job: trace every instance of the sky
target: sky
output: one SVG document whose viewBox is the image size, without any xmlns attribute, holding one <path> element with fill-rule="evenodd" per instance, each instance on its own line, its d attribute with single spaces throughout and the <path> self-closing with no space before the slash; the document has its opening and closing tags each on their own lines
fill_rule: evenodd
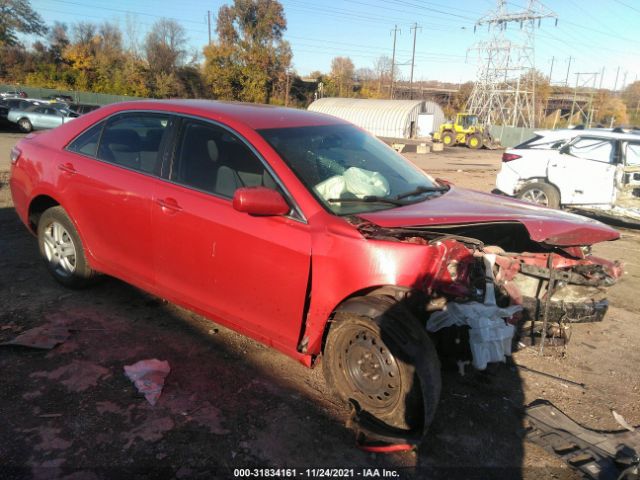
<svg viewBox="0 0 640 480">
<path fill-rule="evenodd" d="M 284 37 L 290 42 L 293 53 L 293 67 L 302 77 L 315 70 L 329 73 L 332 57 L 349 56 L 357 68 L 371 68 L 382 54 L 391 57 L 393 44 L 392 28 L 398 27 L 396 58 L 402 78 L 409 80 L 414 23 L 418 23 L 416 38 L 414 80 L 434 80 L 457 83 L 475 80 L 478 58 L 473 46 L 488 39 L 486 25 L 474 29 L 475 21 L 496 9 L 496 0 L 323 0 L 282 0 L 288 27 Z M 615 85 L 618 89 L 638 79 L 640 72 L 640 0 L 546 0 L 541 7 L 557 15 L 557 22 L 552 18 L 543 19 L 535 30 L 535 65 L 546 75 L 551 74 L 552 83 L 575 85 L 578 77 L 581 84 L 593 84 L 593 77 L 575 74 L 599 72 L 594 85 L 612 89 Z M 162 17 L 174 19 L 186 28 L 191 49 L 201 51 L 208 40 L 207 11 L 212 11 L 212 35 L 215 40 L 215 19 L 219 8 L 231 0 L 86 0 L 31 0 L 32 6 L 48 24 L 58 21 L 70 24 L 80 21 L 100 23 L 106 21 L 119 23 L 125 32 L 127 24 L 133 25 L 139 42 L 154 22 Z M 523 11 L 529 0 L 507 1 L 508 12 Z M 513 42 L 518 42 L 519 24 L 510 24 L 505 33 Z"/>
</svg>

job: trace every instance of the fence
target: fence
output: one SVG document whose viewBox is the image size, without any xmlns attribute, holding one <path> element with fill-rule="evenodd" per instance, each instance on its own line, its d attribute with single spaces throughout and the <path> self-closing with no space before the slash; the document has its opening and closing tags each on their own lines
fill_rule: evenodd
<svg viewBox="0 0 640 480">
<path fill-rule="evenodd" d="M 74 100 L 74 103 L 82 104 L 103 105 L 125 101 L 139 100 L 143 98 L 124 95 L 116 95 L 76 91 L 72 91 L 56 89 L 0 84 L 0 92 L 18 90 L 22 90 L 27 94 L 29 98 L 42 98 L 50 95 L 59 94 L 71 96 Z"/>
<path fill-rule="evenodd" d="M 493 138 L 499 138 L 501 145 L 507 148 L 515 146 L 533 137 L 536 129 L 519 127 L 497 126 L 490 126 L 490 133 Z"/>
</svg>

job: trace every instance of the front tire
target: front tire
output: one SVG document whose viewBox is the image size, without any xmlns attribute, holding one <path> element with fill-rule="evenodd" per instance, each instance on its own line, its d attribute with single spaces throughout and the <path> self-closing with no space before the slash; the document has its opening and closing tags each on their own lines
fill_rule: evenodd
<svg viewBox="0 0 640 480">
<path fill-rule="evenodd" d="M 33 127 L 29 119 L 27 118 L 22 118 L 18 122 L 17 121 L 19 130 L 24 133 L 28 133 L 32 131 Z"/>
<path fill-rule="evenodd" d="M 535 182 L 527 185 L 520 190 L 517 195 L 520 199 L 539 205 L 556 209 L 560 207 L 560 195 L 555 187 L 544 182 Z"/>
<path fill-rule="evenodd" d="M 455 145 L 456 141 L 456 136 L 453 132 L 449 131 L 442 133 L 442 143 L 446 146 L 451 146 Z"/>
<path fill-rule="evenodd" d="M 468 136 L 466 140 L 466 142 L 467 146 L 471 149 L 478 149 L 482 148 L 483 144 L 483 140 L 481 135 L 477 134 L 473 134 L 469 136 Z"/>
<path fill-rule="evenodd" d="M 391 301 L 386 303 L 387 310 L 375 318 L 344 312 L 337 312 L 327 338 L 323 359 L 323 368 L 327 384 L 342 401 L 356 400 L 361 408 L 391 426 L 412 431 L 425 431 L 433 420 L 440 395 L 441 386 L 440 365 L 436 350 L 428 336 L 414 317 L 397 303 Z"/>
<path fill-rule="evenodd" d="M 70 288 L 83 288 L 92 284 L 98 274 L 88 265 L 81 240 L 70 218 L 62 207 L 56 206 L 45 211 L 39 219 L 37 231 L 40 252 L 48 271 L 61 284 Z"/>
</svg>

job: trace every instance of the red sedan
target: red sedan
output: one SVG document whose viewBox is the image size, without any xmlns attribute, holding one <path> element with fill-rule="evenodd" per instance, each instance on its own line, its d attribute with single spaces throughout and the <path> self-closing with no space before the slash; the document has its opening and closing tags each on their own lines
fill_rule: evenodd
<svg viewBox="0 0 640 480">
<path fill-rule="evenodd" d="M 573 320 L 601 320 L 608 305 L 600 287 L 612 284 L 620 273 L 618 265 L 590 256 L 588 245 L 618 238 L 618 232 L 596 221 L 438 182 L 379 141 L 346 122 L 322 114 L 264 106 L 203 101 L 147 101 L 109 105 L 45 133 L 25 137 L 12 151 L 11 190 L 15 207 L 22 221 L 38 238 L 41 255 L 54 279 L 71 288 L 85 287 L 101 274 L 111 275 L 199 313 L 276 348 L 311 367 L 322 356 L 327 380 L 342 400 L 351 401 L 371 436 L 379 438 L 414 438 L 433 418 L 440 391 L 440 355 L 447 354 L 448 343 L 439 340 L 437 352 L 424 326 L 435 315 L 480 306 L 513 312 L 521 309 L 520 320 L 552 327 Z M 496 313 L 486 325 L 504 327 L 516 321 L 505 313 Z M 481 354 L 474 350 L 474 363 L 482 364 Z M 491 362 L 510 354 L 507 347 Z M 369 414 L 380 422 L 366 421 Z"/>
</svg>

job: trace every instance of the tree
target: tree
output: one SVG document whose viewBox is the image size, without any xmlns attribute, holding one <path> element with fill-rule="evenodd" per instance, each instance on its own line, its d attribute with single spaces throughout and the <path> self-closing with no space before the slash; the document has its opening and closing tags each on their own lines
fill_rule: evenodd
<svg viewBox="0 0 640 480">
<path fill-rule="evenodd" d="M 349 57 L 335 57 L 331 63 L 331 74 L 330 74 L 332 81 L 335 85 L 337 92 L 337 96 L 341 97 L 346 96 L 351 96 L 353 87 L 354 72 L 355 68 L 353 63 Z"/>
<path fill-rule="evenodd" d="M 40 35 L 47 34 L 47 28 L 44 22 L 38 13 L 33 10 L 28 0 L 0 0 L 0 47 L 7 45 L 12 46 L 18 44 L 17 33 Z"/>
<path fill-rule="evenodd" d="M 254 102 L 269 103 L 274 92 L 286 90 L 281 87 L 285 82 L 292 55 L 289 44 L 283 38 L 283 34 L 286 29 L 286 21 L 282 5 L 276 0 L 234 0 L 233 6 L 223 6 L 219 9 L 216 29 L 218 36 L 218 41 L 204 48 L 205 62 L 204 73 L 211 90 L 216 97 Z"/>
<path fill-rule="evenodd" d="M 168 19 L 159 19 L 153 26 L 146 37 L 145 44 L 145 50 L 146 56 L 150 69 L 155 72 L 161 72 L 167 74 L 175 72 L 178 67 L 182 65 L 186 52 L 186 44 L 187 42 L 185 29 L 176 21 Z"/>
<path fill-rule="evenodd" d="M 606 126 L 615 125 L 625 125 L 628 121 L 627 108 L 623 101 L 618 97 L 614 97 L 607 95 L 605 95 L 597 109 L 596 116 L 596 120 Z"/>
</svg>

